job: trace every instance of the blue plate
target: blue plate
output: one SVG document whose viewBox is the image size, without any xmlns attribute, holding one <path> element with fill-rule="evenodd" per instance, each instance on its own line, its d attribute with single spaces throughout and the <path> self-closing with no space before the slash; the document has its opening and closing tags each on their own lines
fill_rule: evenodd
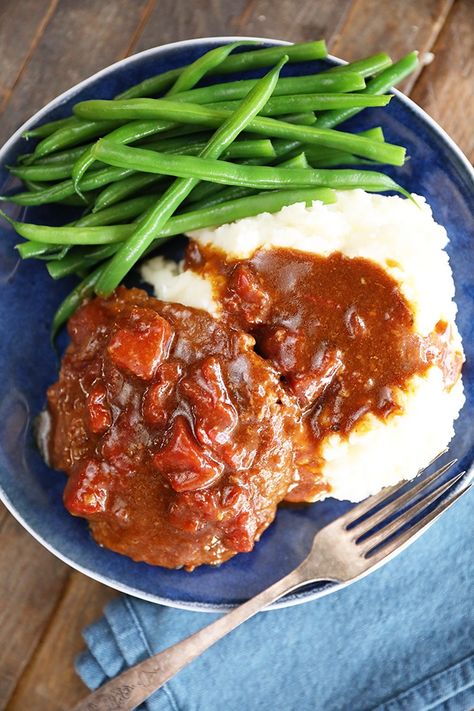
<svg viewBox="0 0 474 711">
<path fill-rule="evenodd" d="M 351 506 L 331 499 L 299 509 L 280 509 L 275 522 L 250 554 L 240 554 L 217 569 L 202 567 L 191 573 L 171 571 L 137 562 L 99 547 L 89 535 L 86 522 L 68 515 L 61 502 L 65 476 L 46 467 L 35 447 L 31 424 L 34 417 L 44 407 L 46 388 L 56 380 L 58 361 L 49 341 L 49 327 L 56 308 L 73 284 L 52 282 L 42 264 L 35 260 L 20 263 L 13 248 L 18 239 L 5 222 L 0 223 L 0 496 L 12 513 L 37 540 L 68 564 L 111 587 L 148 600 L 172 606 L 211 611 L 225 608 L 249 598 L 294 568 L 305 556 L 315 532 Z M 449 253 L 457 287 L 458 319 L 467 358 L 464 373 L 467 401 L 456 427 L 456 436 L 450 449 L 459 460 L 458 468 L 468 468 L 473 460 L 474 378 L 471 365 L 474 361 L 474 188 L 473 170 L 449 137 L 415 104 L 398 93 L 387 109 L 367 110 L 347 124 L 349 129 L 360 130 L 380 124 L 388 141 L 406 145 L 410 159 L 402 169 L 387 170 L 407 189 L 425 196 L 433 208 L 435 219 L 447 228 L 450 239 Z M 0 151 L 0 194 L 15 186 L 4 166 L 14 163 L 17 155 L 31 150 L 21 131 L 67 115 L 75 101 L 94 98 L 110 98 L 148 76 L 189 63 L 213 47 L 239 38 L 213 38 L 180 42 L 148 50 L 109 67 L 61 95 L 22 126 Z M 32 222 L 58 223 L 63 217 L 56 207 L 46 206 L 29 210 L 9 208 L 10 214 Z M 315 584 L 280 601 L 275 607 L 305 602 L 340 588 L 337 584 Z M 306 74 L 326 64 L 322 62 L 308 65 L 285 67 L 284 74 Z M 264 45 L 281 44 L 259 39 Z"/>
</svg>

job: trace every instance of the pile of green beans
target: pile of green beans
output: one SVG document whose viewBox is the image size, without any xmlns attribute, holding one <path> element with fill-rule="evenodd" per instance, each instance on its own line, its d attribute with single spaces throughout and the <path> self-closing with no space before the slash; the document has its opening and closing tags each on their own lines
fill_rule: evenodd
<svg viewBox="0 0 474 711">
<path fill-rule="evenodd" d="M 57 227 L 20 222 L 0 211 L 25 241 L 16 246 L 22 259 L 42 259 L 53 280 L 77 274 L 82 280 L 59 308 L 53 323 L 54 336 L 85 297 L 95 293 L 109 295 L 138 261 L 175 235 L 267 212 L 274 212 L 294 202 L 335 201 L 335 190 L 395 191 L 410 197 L 394 180 L 376 168 L 382 164 L 401 166 L 405 161 L 405 148 L 387 143 L 378 126 L 358 134 L 341 131 L 337 126 L 367 107 L 385 107 L 392 97 L 386 94 L 418 65 L 415 52 L 394 63 L 385 52 L 306 76 L 279 76 L 284 65 L 323 59 L 327 54 L 324 41 L 260 48 L 252 41 L 217 46 L 187 66 L 153 76 L 110 100 L 83 101 L 74 106 L 72 115 L 26 131 L 25 138 L 37 141 L 32 151 L 20 156 L 10 171 L 24 186 L 0 200 L 29 207 L 46 204 L 71 205 L 71 217 L 66 225 Z M 263 69 L 267 72 L 261 79 L 246 78 L 244 72 Z M 224 81 L 225 74 L 244 74 L 243 79 Z"/>
</svg>

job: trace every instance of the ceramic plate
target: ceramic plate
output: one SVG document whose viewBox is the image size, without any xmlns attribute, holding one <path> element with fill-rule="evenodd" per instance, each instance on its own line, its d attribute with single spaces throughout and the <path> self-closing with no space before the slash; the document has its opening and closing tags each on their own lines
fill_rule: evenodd
<svg viewBox="0 0 474 711">
<path fill-rule="evenodd" d="M 55 309 L 74 283 L 54 283 L 40 262 L 34 261 L 19 263 L 13 248 L 18 239 L 4 221 L 0 223 L 0 495 L 11 512 L 37 540 L 68 564 L 103 583 L 134 596 L 172 606 L 213 611 L 241 603 L 287 573 L 304 558 L 316 531 L 348 509 L 350 504 L 332 499 L 297 509 L 280 509 L 274 522 L 251 553 L 238 555 L 218 568 L 202 567 L 191 573 L 172 571 L 139 563 L 100 547 L 90 537 L 86 522 L 68 515 L 61 502 L 65 476 L 46 467 L 35 447 L 31 421 L 44 406 L 47 386 L 56 380 L 58 361 L 49 341 L 49 328 Z M 432 206 L 435 219 L 447 228 L 450 239 L 449 251 L 457 289 L 458 319 L 467 358 L 464 374 L 467 402 L 456 425 L 456 435 L 450 450 L 459 460 L 458 468 L 468 468 L 473 458 L 474 378 L 471 365 L 474 361 L 474 181 L 471 166 L 448 136 L 415 104 L 398 93 L 388 108 L 367 110 L 346 124 L 349 129 L 360 130 L 380 124 L 388 141 L 406 145 L 410 158 L 402 169 L 387 169 L 406 189 L 424 195 Z M 105 69 L 58 97 L 22 126 L 0 151 L 0 195 L 14 185 L 4 166 L 14 163 L 17 155 L 30 149 L 21 134 L 25 129 L 66 116 L 75 102 L 93 98 L 110 98 L 148 76 L 191 62 L 214 46 L 239 38 L 194 39 L 148 50 Z M 28 210 L 8 208 L 11 214 L 31 222 L 58 224 L 62 217 L 57 207 L 45 206 Z M 279 601 L 275 607 L 309 601 L 341 587 L 334 584 L 314 584 Z M 284 74 L 305 74 L 338 60 L 330 59 L 310 65 L 295 65 L 284 68 Z M 274 41 L 258 40 L 266 45 L 282 43 Z"/>
</svg>

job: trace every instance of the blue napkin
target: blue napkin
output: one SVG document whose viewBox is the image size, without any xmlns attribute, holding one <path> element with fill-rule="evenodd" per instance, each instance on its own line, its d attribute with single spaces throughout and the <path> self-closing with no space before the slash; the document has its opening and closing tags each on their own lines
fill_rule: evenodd
<svg viewBox="0 0 474 711">
<path fill-rule="evenodd" d="M 307 604 L 260 613 L 210 649 L 157 692 L 143 707 L 150 711 L 310 711 L 470 711 L 474 706 L 474 557 L 472 544 L 474 495 L 471 491 L 409 548 L 385 566 L 352 586 Z M 88 648 L 77 660 L 77 671 L 88 686 L 93 689 L 144 658 L 176 642 L 214 620 L 218 616 L 167 608 L 122 595 L 107 606 L 104 617 L 83 632 Z"/>
</svg>

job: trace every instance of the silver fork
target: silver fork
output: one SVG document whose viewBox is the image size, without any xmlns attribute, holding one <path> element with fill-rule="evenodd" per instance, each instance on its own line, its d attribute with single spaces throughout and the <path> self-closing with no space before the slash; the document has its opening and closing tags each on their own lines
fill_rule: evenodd
<svg viewBox="0 0 474 711">
<path fill-rule="evenodd" d="M 182 641 L 132 667 L 85 698 L 71 711 L 108 711 L 113 710 L 130 711 L 143 702 L 178 672 L 216 642 L 249 618 L 289 592 L 307 584 L 320 581 L 348 582 L 363 577 L 370 570 L 381 565 L 414 540 L 471 487 L 468 477 L 461 483 L 465 471 L 444 482 L 440 482 L 441 477 L 452 467 L 456 459 L 441 467 L 431 475 L 412 485 L 402 494 L 406 481 L 365 500 L 315 534 L 310 553 L 296 569 L 251 599 Z"/>
</svg>

